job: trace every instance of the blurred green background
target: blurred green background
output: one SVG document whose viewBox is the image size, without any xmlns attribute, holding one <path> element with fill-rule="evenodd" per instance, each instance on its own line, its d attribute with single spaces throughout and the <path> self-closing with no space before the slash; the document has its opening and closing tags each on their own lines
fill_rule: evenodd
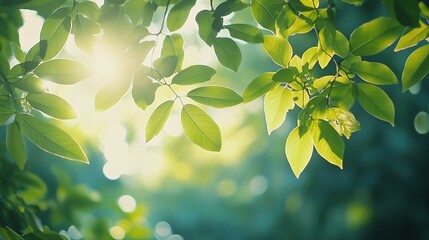
<svg viewBox="0 0 429 240">
<path fill-rule="evenodd" d="M 103 133 L 112 137 L 101 143 L 82 133 L 79 137 L 88 153 L 91 163 L 87 165 L 61 160 L 30 146 L 28 169 L 46 182 L 46 189 L 40 184 L 28 193 L 37 204 L 42 222 L 73 239 L 199 239 L 203 240 L 224 239 L 429 239 L 429 135 L 417 133 L 428 120 L 415 124 L 416 115 L 426 116 L 429 109 L 429 80 L 427 76 L 422 84 L 403 94 L 400 86 L 384 87 L 396 105 L 395 127 L 373 118 L 356 105 L 352 109 L 363 128 L 347 141 L 343 171 L 330 164 L 315 154 L 299 180 L 295 178 L 284 155 L 285 139 L 296 121 L 296 112 L 289 113 L 282 128 L 267 137 L 261 99 L 249 104 L 223 110 L 208 110 L 219 123 L 223 131 L 224 149 L 219 153 L 209 153 L 193 145 L 180 132 L 175 132 L 174 125 L 181 122 L 173 119 L 171 123 L 173 130 L 165 132 L 153 144 L 142 144 L 137 134 L 142 131 L 134 120 L 124 120 L 118 125 L 111 126 Z M 244 63 L 238 73 L 228 72 L 220 67 L 216 83 L 228 85 L 241 92 L 252 78 L 265 71 L 278 70 L 263 53 L 261 46 L 242 46 Z M 337 7 L 337 26 L 347 36 L 359 25 L 380 14 L 386 15 L 379 1 L 367 1 L 362 8 L 349 7 L 339 3 Z M 381 59 L 400 76 L 402 66 L 411 50 L 393 54 L 393 46 L 370 59 Z M 306 35 L 290 39 L 298 56 L 309 46 L 315 43 L 313 35 Z M 3 149 L 0 176 L 2 185 L 11 180 L 12 168 Z M 112 154 L 116 157 L 115 164 L 133 164 L 119 176 L 112 173 Z M 115 147 L 133 150 L 137 159 L 129 160 L 128 152 L 112 151 Z M 38 199 L 31 191 L 48 194 L 46 198 Z M 243 14 L 242 21 L 248 21 L 250 16 Z M 1 138 L 4 139 L 5 129 L 1 127 Z"/>
</svg>

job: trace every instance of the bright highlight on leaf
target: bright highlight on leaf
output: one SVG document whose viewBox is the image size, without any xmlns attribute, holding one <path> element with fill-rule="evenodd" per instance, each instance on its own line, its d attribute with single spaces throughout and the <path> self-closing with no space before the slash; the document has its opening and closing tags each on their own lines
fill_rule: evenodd
<svg viewBox="0 0 429 240">
<path fill-rule="evenodd" d="M 268 134 L 271 134 L 271 132 L 280 127 L 283 122 L 285 121 L 287 112 L 294 107 L 294 102 L 292 92 L 291 90 L 285 87 L 281 86 L 277 86 L 266 94 L 264 101 L 264 105 L 265 119 L 266 121 Z"/>
<path fill-rule="evenodd" d="M 188 104 L 183 106 L 181 113 L 181 118 L 183 129 L 188 138 L 194 143 L 204 149 L 211 151 L 220 151 L 221 149 L 222 143 L 220 130 L 218 126 L 208 114 L 202 109 L 192 104 Z"/>
<path fill-rule="evenodd" d="M 276 64 L 281 65 L 279 66 L 287 67 L 292 56 L 292 48 L 289 42 L 285 39 L 280 37 L 274 36 L 264 36 L 264 40 L 263 45 L 264 49 L 266 52 Z"/>
<path fill-rule="evenodd" d="M 309 162 L 311 158 L 313 150 L 313 144 L 311 135 L 306 127 L 300 126 L 302 127 L 295 127 L 290 133 L 287 138 L 285 147 L 285 151 L 286 157 L 296 177 L 298 178 Z"/>
<path fill-rule="evenodd" d="M 41 94 L 28 94 L 26 98 L 27 102 L 30 103 L 31 107 L 32 107 L 53 117 L 61 119 L 71 119 L 76 118 L 76 114 L 72 106 L 66 101 L 60 97 L 53 94 L 47 93 L 43 93 Z"/>
<path fill-rule="evenodd" d="M 43 63 L 37 67 L 34 71 L 35 74 L 45 80 L 53 82 L 60 84 L 74 84 L 81 81 L 90 76 L 90 72 L 88 68 L 82 64 L 78 62 L 72 60 L 64 59 L 55 59 Z"/>
<path fill-rule="evenodd" d="M 426 76 L 429 71 L 429 45 L 426 45 L 419 48 L 412 53 L 410 55 L 407 59 L 405 65 L 402 75 L 402 90 L 405 91 L 419 82 Z"/>
<path fill-rule="evenodd" d="M 351 70 L 357 74 L 361 78 L 367 82 L 374 84 L 382 85 L 393 84 L 397 84 L 397 79 L 395 75 L 392 70 L 385 65 L 377 62 L 358 61 L 351 65 Z"/>
</svg>

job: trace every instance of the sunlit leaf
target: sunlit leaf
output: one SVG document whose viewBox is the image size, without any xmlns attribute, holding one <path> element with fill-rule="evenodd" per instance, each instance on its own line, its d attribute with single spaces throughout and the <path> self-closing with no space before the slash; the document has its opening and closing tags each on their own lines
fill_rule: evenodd
<svg viewBox="0 0 429 240">
<path fill-rule="evenodd" d="M 356 6 L 360 6 L 367 0 L 341 0 L 346 3 L 355 5 Z"/>
<path fill-rule="evenodd" d="M 391 69 L 385 65 L 381 63 L 364 61 L 359 61 L 351 64 L 351 70 L 357 74 L 361 78 L 367 82 L 374 84 L 382 85 L 393 84 L 397 84 L 397 79 L 395 75 Z"/>
<path fill-rule="evenodd" d="M 226 67 L 234 71 L 237 71 L 240 65 L 242 58 L 241 52 L 240 49 L 236 43 L 232 40 L 228 38 L 216 38 L 213 44 L 216 55 L 220 63 Z"/>
<path fill-rule="evenodd" d="M 420 22 L 420 27 L 416 28 L 411 28 L 402 35 L 397 44 L 394 50 L 395 52 L 398 51 L 412 47 L 416 45 L 421 41 L 429 37 L 429 26 L 428 26 L 422 22 Z"/>
<path fill-rule="evenodd" d="M 407 58 L 402 75 L 402 90 L 405 91 L 419 82 L 424 78 L 429 71 L 429 45 L 425 45 L 415 50 L 415 51 Z"/>
<path fill-rule="evenodd" d="M 15 57 L 19 62 L 24 62 L 26 57 L 24 53 L 19 46 L 19 45 L 13 42 L 11 42 L 11 45 L 13 49 Z"/>
<path fill-rule="evenodd" d="M 189 13 L 191 9 L 195 4 L 197 0 L 183 0 L 173 6 L 169 13 L 167 17 L 167 25 L 168 29 L 172 32 L 177 30 L 182 27 L 186 20 L 187 20 Z"/>
<path fill-rule="evenodd" d="M 344 147 L 345 149 L 344 143 L 342 139 L 335 129 L 327 122 L 322 120 L 314 120 L 311 124 L 310 130 L 313 141 L 314 146 L 316 150 L 319 154 L 321 156 L 330 163 L 335 165 L 342 169 L 344 164 L 342 163 L 344 152 Z"/>
<path fill-rule="evenodd" d="M 146 138 L 146 142 L 150 141 L 154 136 L 158 135 L 164 126 L 172 110 L 173 104 L 174 106 L 174 101 L 170 100 L 159 105 L 154 111 L 150 117 L 147 124 L 145 134 Z"/>
<path fill-rule="evenodd" d="M 6 146 L 8 151 L 12 158 L 16 163 L 17 165 L 21 170 L 24 169 L 27 158 L 26 149 L 23 136 L 19 127 L 18 123 L 14 122 L 13 122 L 7 126 L 6 133 Z"/>
<path fill-rule="evenodd" d="M 79 161 L 86 163 L 89 162 L 85 154 L 82 149 L 76 141 L 67 133 L 61 129 L 53 125 L 47 123 L 27 114 L 19 115 L 18 114 L 17 119 L 22 132 L 30 141 L 41 149 L 47 152 L 60 157 L 67 159 Z"/>
<path fill-rule="evenodd" d="M 177 56 L 177 65 L 175 71 L 176 72 L 181 70 L 183 61 L 184 59 L 184 51 L 183 49 L 184 45 L 184 41 L 183 37 L 179 34 L 175 33 L 176 34 L 168 35 L 166 36 L 163 42 L 163 46 L 161 52 L 161 58 L 165 58 L 173 55 Z"/>
<path fill-rule="evenodd" d="M 103 86 L 97 93 L 95 99 L 95 107 L 97 111 L 104 111 L 111 107 L 121 100 L 121 99 L 127 92 L 130 86 L 130 79 L 128 78 L 122 78 L 118 79 L 115 79 L 112 81 Z"/>
<path fill-rule="evenodd" d="M 50 59 L 54 57 L 61 51 L 64 46 L 69 34 L 71 27 L 71 20 L 68 15 L 70 10 L 67 8 L 60 8 L 51 15 L 43 24 L 40 35 L 40 40 L 43 40 L 47 41 L 47 47 L 46 54 L 42 58 L 46 60 Z"/>
<path fill-rule="evenodd" d="M 243 102 L 249 102 L 263 95 L 278 85 L 279 83 L 275 82 L 272 80 L 274 73 L 275 72 L 266 72 L 268 73 L 264 73 L 251 81 L 251 82 L 246 88 L 243 93 L 242 98 L 243 96 Z"/>
<path fill-rule="evenodd" d="M 285 39 L 280 37 L 267 35 L 264 38 L 263 47 L 266 52 L 276 64 L 281 65 L 279 66 L 287 67 L 290 59 L 291 59 L 293 51 L 291 46 L 289 42 Z"/>
<path fill-rule="evenodd" d="M 173 84 L 184 85 L 188 85 L 205 82 L 210 80 L 216 72 L 213 68 L 203 65 L 193 65 L 179 72 L 173 77 L 172 82 Z"/>
<path fill-rule="evenodd" d="M 28 74 L 23 77 L 17 81 L 12 83 L 14 86 L 18 88 L 27 92 L 36 93 L 42 93 L 46 91 L 47 90 L 47 86 L 43 80 L 32 74 Z"/>
<path fill-rule="evenodd" d="M 279 127 L 280 127 L 286 118 L 287 112 L 294 107 L 294 103 L 292 94 L 291 90 L 283 86 L 277 86 L 266 94 L 264 101 L 264 110 L 267 127 L 268 134 L 272 134 L 270 133 Z"/>
<path fill-rule="evenodd" d="M 385 17 L 379 17 L 369 22 L 364 24 L 357 28 L 353 31 L 350 37 L 351 52 L 355 55 L 363 56 L 372 55 L 380 52 L 392 44 L 399 36 L 404 28 L 398 22 L 393 19 Z"/>
<path fill-rule="evenodd" d="M 55 59 L 43 63 L 37 67 L 34 71 L 35 74 L 45 80 L 53 82 L 60 84 L 74 84 L 83 80 L 88 77 L 89 77 L 90 73 L 89 69 L 84 65 L 78 62 L 72 60 L 64 59 Z"/>
<path fill-rule="evenodd" d="M 237 12 L 249 6 L 248 4 L 244 3 L 240 0 L 230 0 L 220 3 L 216 8 L 214 14 L 216 16 L 226 16 L 232 13 L 233 12 Z"/>
<path fill-rule="evenodd" d="M 210 106 L 220 108 L 228 107 L 236 105 L 242 102 L 242 98 L 235 92 L 231 89 L 219 86 L 203 86 L 205 87 L 200 87 L 192 90 L 186 95 L 193 100 L 199 103 Z"/>
<path fill-rule="evenodd" d="M 284 0 L 255 0 L 251 2 L 251 11 L 254 18 L 261 26 L 274 32 L 276 31 L 275 26 L 276 19 L 277 19 L 284 4 Z"/>
<path fill-rule="evenodd" d="M 143 110 L 145 110 L 149 105 L 153 103 L 155 99 L 155 95 L 156 91 L 160 85 L 158 83 L 154 83 L 148 76 L 148 73 L 146 69 L 142 68 L 138 73 L 134 75 L 132 89 L 132 96 L 135 103 Z"/>
<path fill-rule="evenodd" d="M 188 104 L 183 106 L 181 113 L 181 120 L 184 131 L 186 135 L 192 142 L 206 150 L 213 151 L 220 151 L 222 144 L 221 135 L 220 130 L 218 126 L 208 114 L 202 109 L 192 104 Z"/>
<path fill-rule="evenodd" d="M 226 25 L 225 28 L 229 30 L 231 37 L 239 39 L 249 43 L 260 43 L 264 41 L 264 39 L 261 30 L 254 26 L 246 24 L 229 24 L 231 25 Z"/>
<path fill-rule="evenodd" d="M 286 157 L 297 179 L 308 164 L 311 158 L 313 150 L 313 146 L 311 134 L 307 131 L 309 130 L 303 126 L 299 127 L 295 127 L 290 133 L 287 138 L 285 146 L 285 151 Z"/>
<path fill-rule="evenodd" d="M 76 118 L 76 114 L 72 106 L 66 101 L 60 97 L 56 95 L 48 93 L 41 93 L 39 94 L 29 93 L 26 98 L 27 102 L 34 108 L 51 116 L 56 118 L 63 119 L 71 119 Z"/>
<path fill-rule="evenodd" d="M 207 45 L 212 46 L 212 45 L 215 40 L 217 35 L 217 31 L 215 31 L 212 27 L 212 23 L 213 25 L 214 18 L 211 12 L 207 10 L 204 10 L 199 12 L 196 16 L 196 22 L 198 23 L 199 31 L 199 35 L 200 37 Z"/>
<path fill-rule="evenodd" d="M 334 107 L 335 108 L 329 108 L 327 112 L 327 119 L 340 135 L 344 135 L 348 140 L 353 132 L 359 131 L 361 129 L 360 124 L 356 119 L 352 113 L 342 108 L 338 108 Z"/>
<path fill-rule="evenodd" d="M 394 113 L 395 115 L 394 105 L 392 101 L 386 93 L 378 87 L 370 84 L 362 83 L 358 85 L 358 100 L 361 106 L 369 113 L 375 117 L 381 120 L 388 122 L 393 126 L 394 124 Z"/>
<path fill-rule="evenodd" d="M 178 57 L 174 55 L 159 59 L 153 63 L 154 68 L 155 68 L 160 75 L 165 78 L 166 77 L 168 77 L 172 75 L 176 69 L 178 61 Z"/>
</svg>

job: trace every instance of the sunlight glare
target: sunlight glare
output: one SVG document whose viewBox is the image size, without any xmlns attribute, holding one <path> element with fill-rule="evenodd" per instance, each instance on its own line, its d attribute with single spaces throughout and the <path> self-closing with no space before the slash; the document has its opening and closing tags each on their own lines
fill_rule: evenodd
<svg viewBox="0 0 429 240">
<path fill-rule="evenodd" d="M 103 167 L 103 173 L 107 179 L 108 178 L 110 180 L 115 180 L 119 178 L 121 174 L 121 172 L 115 165 L 115 164 L 107 162 Z"/>
</svg>

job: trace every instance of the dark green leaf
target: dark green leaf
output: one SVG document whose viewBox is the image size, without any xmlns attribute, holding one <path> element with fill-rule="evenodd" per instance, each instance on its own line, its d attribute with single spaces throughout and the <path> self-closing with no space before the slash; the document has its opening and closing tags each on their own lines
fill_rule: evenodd
<svg viewBox="0 0 429 240">
<path fill-rule="evenodd" d="M 235 38 L 240 39 L 246 42 L 251 43 L 260 43 L 264 41 L 264 39 L 261 30 L 251 25 L 245 24 L 232 24 L 230 25 L 226 25 L 225 28 L 229 30 L 231 36 Z"/>
<path fill-rule="evenodd" d="M 242 102 L 242 98 L 235 92 L 231 89 L 219 86 L 203 86 L 205 87 L 200 87 L 192 90 L 186 95 L 193 100 L 199 103 L 210 106 L 220 108 L 228 107 L 236 105 Z"/>
<path fill-rule="evenodd" d="M 12 122 L 12 123 L 8 125 L 6 133 L 6 146 L 9 153 L 20 169 L 23 170 L 27 159 L 25 143 L 24 144 L 24 139 L 19 126 L 17 122 Z"/>
<path fill-rule="evenodd" d="M 55 126 L 42 121 L 32 116 L 27 114 L 18 115 L 18 122 L 22 132 L 31 142 L 43 150 L 54 155 L 67 159 L 79 161 L 86 163 L 88 163 L 88 159 L 82 149 L 76 141 L 67 133 L 61 129 Z"/>
<path fill-rule="evenodd" d="M 90 73 L 89 69 L 81 63 L 74 61 L 66 59 L 55 59 L 50 61 L 45 62 L 38 66 L 34 71 L 34 73 L 43 79 L 49 81 L 54 82 L 60 84 L 74 84 L 88 77 L 89 77 Z"/>
<path fill-rule="evenodd" d="M 179 72 L 173 77 L 172 82 L 173 84 L 184 85 L 188 85 L 205 82 L 210 80 L 216 72 L 213 68 L 203 65 L 193 65 Z"/>
<path fill-rule="evenodd" d="M 232 40 L 228 38 L 216 38 L 213 44 L 216 56 L 221 64 L 230 69 L 233 71 L 237 71 L 241 63 L 242 57 L 240 49 L 236 43 Z"/>
<path fill-rule="evenodd" d="M 76 118 L 76 114 L 72 106 L 66 101 L 60 97 L 53 94 L 47 93 L 33 94 L 29 93 L 26 98 L 27 102 L 34 108 L 51 116 L 56 118 L 63 119 L 71 119 Z"/>
<path fill-rule="evenodd" d="M 246 88 L 243 93 L 243 102 L 249 102 L 263 95 L 278 85 L 279 83 L 275 82 L 272 80 L 274 73 L 275 72 L 266 72 L 268 73 L 264 73 L 251 81 L 251 82 Z"/>
<path fill-rule="evenodd" d="M 404 27 L 394 20 L 390 18 L 384 17 L 379 17 L 369 22 L 364 24 L 357 28 L 353 31 L 350 37 L 351 52 L 355 55 L 362 56 L 372 55 L 380 52 L 392 44 L 399 36 L 404 28 Z"/>
<path fill-rule="evenodd" d="M 424 78 L 429 71 L 429 45 L 425 45 L 415 50 L 408 58 L 407 58 L 402 75 L 402 90 L 405 91 L 419 82 Z"/>
<path fill-rule="evenodd" d="M 360 104 L 368 113 L 381 120 L 388 122 L 394 127 L 394 113 L 395 115 L 394 105 L 392 101 L 389 97 L 384 91 L 377 87 L 370 84 L 362 83 L 358 85 L 358 100 Z"/>
<path fill-rule="evenodd" d="M 193 6 L 195 5 L 196 1 L 197 0 L 183 0 L 181 1 L 175 5 L 173 7 L 170 11 L 167 17 L 167 25 L 168 29 L 172 32 L 177 30 L 183 26 L 187 19 L 190 11 Z"/>
<path fill-rule="evenodd" d="M 146 142 L 150 141 L 154 136 L 158 135 L 164 126 L 172 110 L 173 104 L 174 106 L 174 101 L 170 100 L 159 105 L 154 111 L 150 117 L 147 124 L 145 133 L 146 135 Z"/>
<path fill-rule="evenodd" d="M 397 84 L 397 79 L 395 75 L 391 69 L 382 63 L 362 61 L 358 61 L 351 65 L 351 70 L 356 73 L 359 77 L 368 82 L 374 84 L 382 85 L 393 84 Z"/>
<path fill-rule="evenodd" d="M 0 105 L 0 125 L 3 125 L 6 121 L 10 119 L 10 118 L 15 112 L 14 110 Z"/>
<path fill-rule="evenodd" d="M 185 104 L 181 112 L 181 120 L 184 131 L 186 135 L 192 142 L 206 150 L 213 151 L 221 151 L 222 142 L 220 130 L 218 126 L 208 114 L 202 109 L 194 105 L 190 104 Z"/>
</svg>

